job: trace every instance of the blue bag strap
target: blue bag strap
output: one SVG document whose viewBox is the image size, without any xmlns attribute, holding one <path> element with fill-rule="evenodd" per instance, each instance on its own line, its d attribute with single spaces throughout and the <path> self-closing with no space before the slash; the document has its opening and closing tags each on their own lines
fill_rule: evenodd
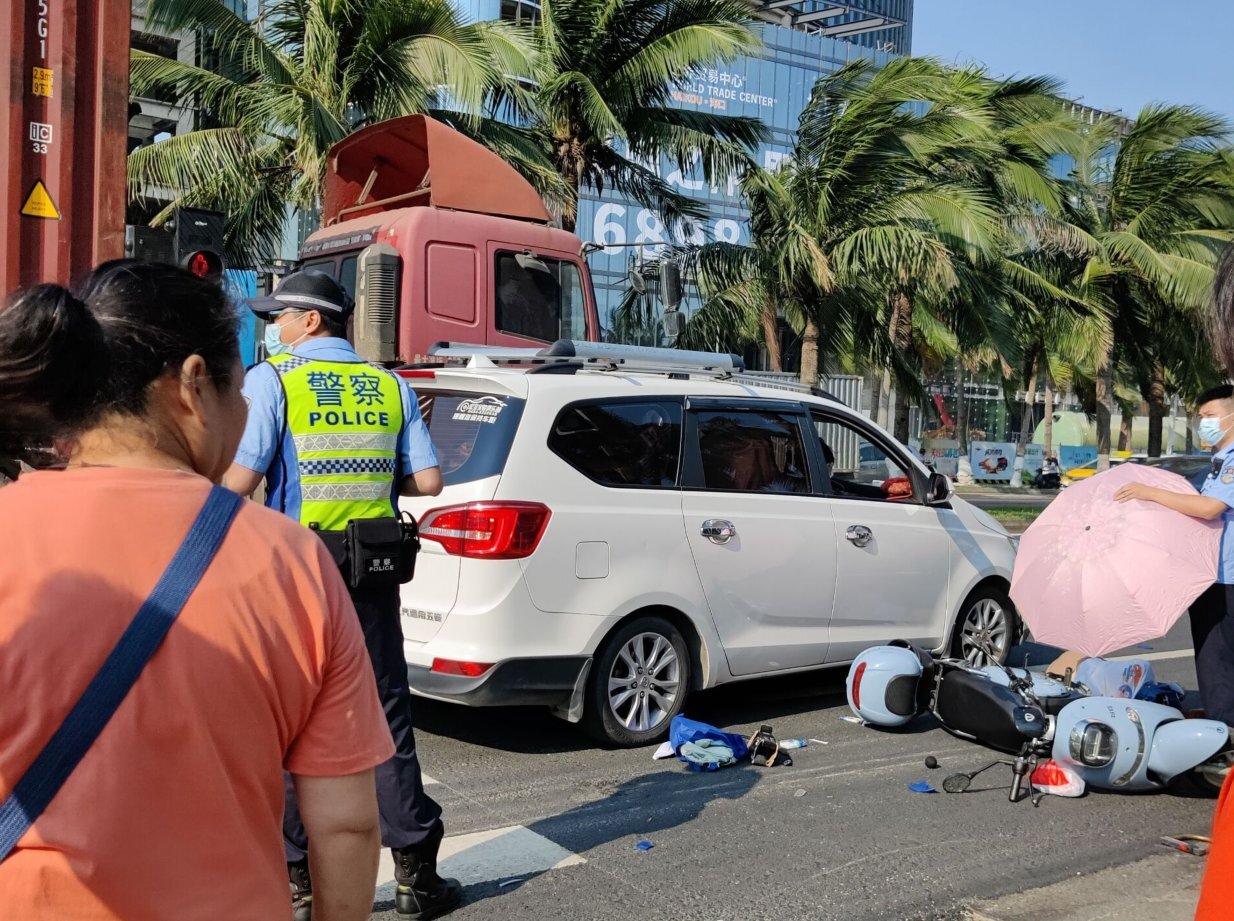
<svg viewBox="0 0 1234 921">
<path fill-rule="evenodd" d="M 48 806 L 120 706 L 209 567 L 244 500 L 231 491 L 215 485 L 184 540 L 156 584 L 93 679 L 64 720 L 0 807 L 0 862 L 7 857 L 24 834 Z"/>
</svg>

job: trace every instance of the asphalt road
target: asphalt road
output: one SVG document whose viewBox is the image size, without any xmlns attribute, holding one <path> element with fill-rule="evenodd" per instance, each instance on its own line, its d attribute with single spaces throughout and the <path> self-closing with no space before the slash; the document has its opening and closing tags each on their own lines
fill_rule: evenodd
<svg viewBox="0 0 1234 921">
<path fill-rule="evenodd" d="M 570 865 L 530 872 L 504 871 L 500 853 L 484 882 L 468 886 L 468 904 L 450 917 L 463 921 L 500 917 L 512 921 L 815 919 L 819 921 L 917 921 L 960 918 L 965 906 L 981 899 L 1027 890 L 1160 854 L 1159 835 L 1206 832 L 1214 802 L 1185 789 L 1139 797 L 1096 792 L 1077 800 L 1047 798 L 1040 808 L 1007 802 L 1008 769 L 990 771 L 965 795 L 912 793 L 907 784 L 926 779 L 940 789 L 944 774 L 981 767 L 991 756 L 977 746 L 952 738 L 923 718 L 903 732 L 882 732 L 845 722 L 843 670 L 729 686 L 699 695 L 688 706 L 687 714 L 746 734 L 768 722 L 779 736 L 819 739 L 795 754 L 795 765 L 781 768 L 735 767 L 711 774 L 692 774 L 676 760 L 652 761 L 652 750 L 599 750 L 567 724 L 535 709 L 473 710 L 418 700 L 417 721 L 424 770 L 438 781 L 429 788 L 444 806 L 449 844 L 476 841 L 445 861 L 446 870 L 514 842 L 515 862 L 543 841 Z M 1158 678 L 1195 686 L 1185 619 L 1166 639 L 1134 653 L 1154 656 Z M 375 919 L 395 921 L 392 902 L 380 901 Z M 934 772 L 922 765 L 931 753 L 942 763 Z M 655 846 L 645 852 L 635 846 L 644 839 Z"/>
</svg>

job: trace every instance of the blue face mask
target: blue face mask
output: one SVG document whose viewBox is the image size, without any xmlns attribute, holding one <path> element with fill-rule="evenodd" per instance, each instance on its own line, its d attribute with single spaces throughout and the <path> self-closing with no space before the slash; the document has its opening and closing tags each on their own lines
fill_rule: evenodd
<svg viewBox="0 0 1234 921">
<path fill-rule="evenodd" d="M 264 336 L 264 344 L 267 355 L 272 357 L 286 353 L 290 347 L 283 343 L 281 339 L 281 331 L 279 325 L 270 321 L 265 327 Z"/>
<path fill-rule="evenodd" d="M 1211 446 L 1216 446 L 1225 438 L 1226 434 L 1223 430 L 1221 423 L 1225 417 L 1204 417 L 1199 420 L 1197 427 L 1197 433 L 1201 441 Z"/>
<path fill-rule="evenodd" d="M 289 345 L 284 343 L 281 338 L 282 327 L 272 318 L 265 327 L 263 342 L 268 356 L 274 357 L 288 352 L 305 337 L 307 333 L 299 337 Z"/>
</svg>

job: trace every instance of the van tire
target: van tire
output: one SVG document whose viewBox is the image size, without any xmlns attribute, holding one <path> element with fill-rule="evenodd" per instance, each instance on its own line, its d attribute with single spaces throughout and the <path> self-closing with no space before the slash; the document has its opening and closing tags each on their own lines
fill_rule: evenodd
<svg viewBox="0 0 1234 921">
<path fill-rule="evenodd" d="M 680 631 L 667 619 L 649 615 L 635 618 L 623 624 L 607 638 L 594 658 L 586 691 L 582 727 L 591 737 L 604 744 L 620 747 L 640 747 L 666 738 L 672 718 L 682 711 L 690 683 L 690 657 L 687 645 Z M 613 681 L 628 681 L 628 686 L 609 689 Z"/>
<path fill-rule="evenodd" d="M 952 635 L 950 654 L 953 658 L 965 660 L 973 665 L 1002 664 L 1006 662 L 1012 647 L 1020 641 L 1021 622 L 1008 593 L 998 585 L 992 583 L 980 586 L 967 597 L 961 607 Z M 989 661 L 988 656 L 980 656 L 980 661 L 974 660 L 972 639 L 974 637 L 988 637 L 997 650 L 997 663 Z"/>
</svg>

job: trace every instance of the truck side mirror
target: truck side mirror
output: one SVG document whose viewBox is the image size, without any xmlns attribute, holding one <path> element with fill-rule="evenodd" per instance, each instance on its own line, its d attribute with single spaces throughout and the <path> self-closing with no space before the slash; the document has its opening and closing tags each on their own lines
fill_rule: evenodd
<svg viewBox="0 0 1234 921">
<path fill-rule="evenodd" d="M 364 249 L 357 260 L 356 305 L 354 321 L 354 336 L 357 353 L 367 361 L 378 363 L 395 361 L 397 349 L 397 324 L 401 258 L 396 248 L 384 243 L 374 243 Z"/>
<path fill-rule="evenodd" d="M 679 264 L 673 260 L 667 260 L 661 264 L 661 295 L 667 311 L 674 311 L 678 309 L 682 301 L 682 287 L 681 270 Z"/>
<path fill-rule="evenodd" d="M 669 309 L 664 312 L 662 323 L 663 332 L 665 337 L 671 342 L 675 342 L 682 332 L 684 327 L 684 318 L 680 311 L 676 309 Z"/>
</svg>

